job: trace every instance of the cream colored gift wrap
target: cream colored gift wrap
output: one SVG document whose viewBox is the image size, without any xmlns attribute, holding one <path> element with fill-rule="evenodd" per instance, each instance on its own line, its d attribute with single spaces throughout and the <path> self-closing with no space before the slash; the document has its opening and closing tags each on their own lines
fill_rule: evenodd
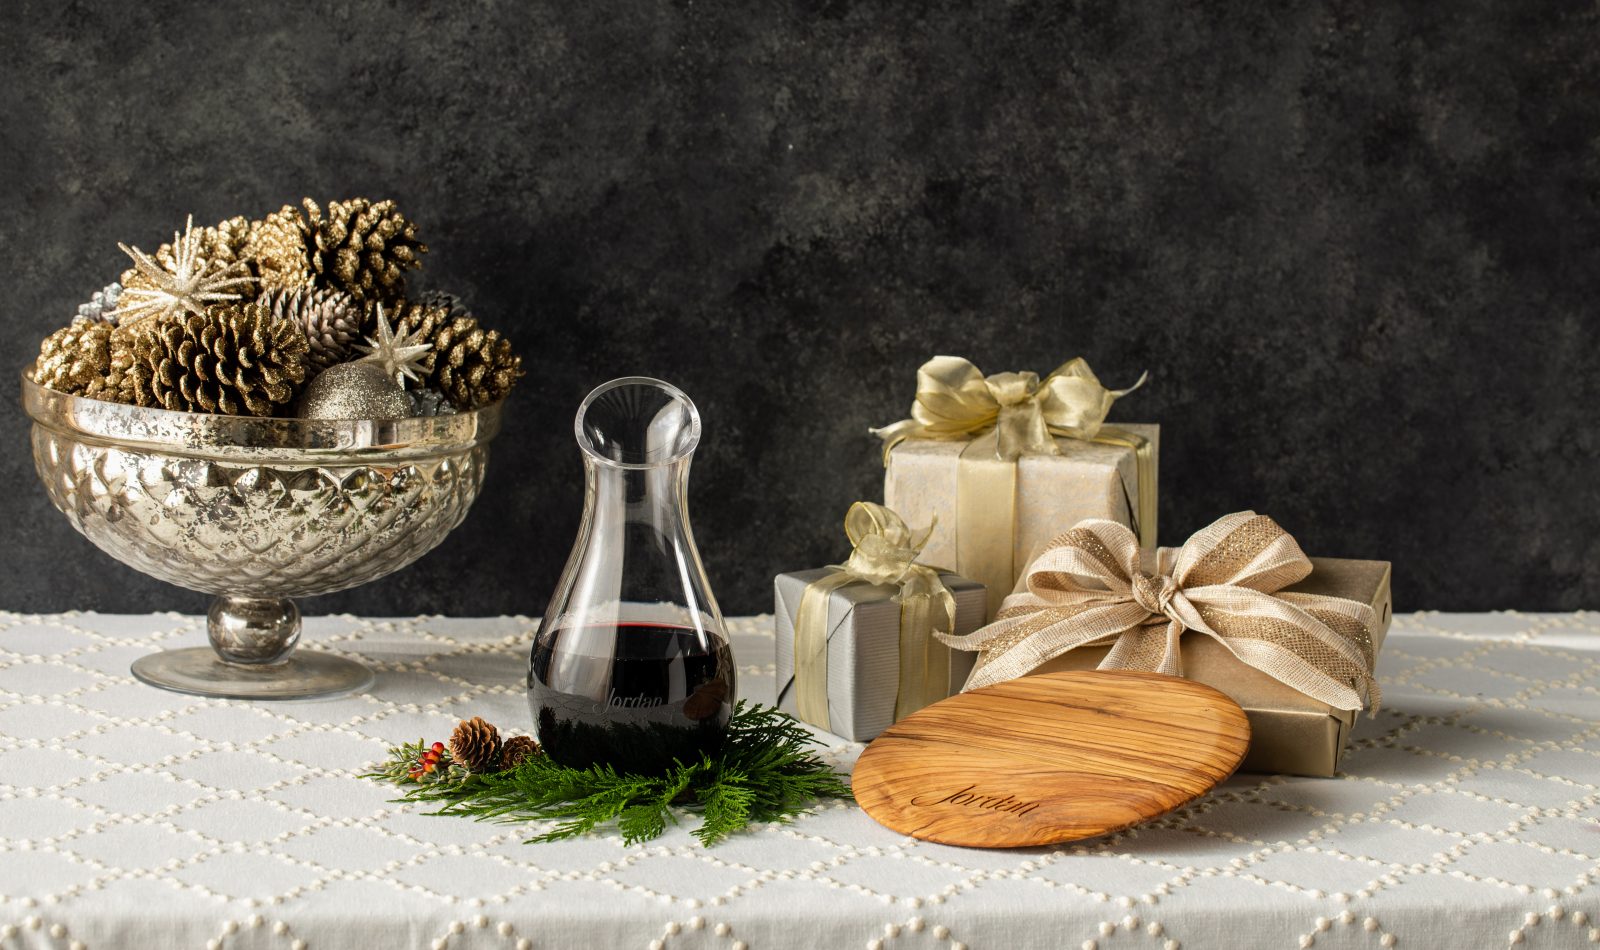
<svg viewBox="0 0 1600 950">
<path fill-rule="evenodd" d="M 885 504 L 913 523 L 934 525 L 922 555 L 988 588 L 990 618 L 1032 557 L 1064 526 L 1089 518 L 1104 518 L 1130 526 L 1148 549 L 1155 546 L 1159 427 L 1152 425 L 1106 426 L 1103 419 L 1116 399 L 1136 389 L 1109 390 L 1102 386 L 1085 361 L 1075 358 L 1041 380 L 1035 373 L 1002 373 L 986 376 L 964 358 L 939 356 L 919 368 L 916 399 L 909 418 L 873 432 L 885 441 Z"/>
</svg>

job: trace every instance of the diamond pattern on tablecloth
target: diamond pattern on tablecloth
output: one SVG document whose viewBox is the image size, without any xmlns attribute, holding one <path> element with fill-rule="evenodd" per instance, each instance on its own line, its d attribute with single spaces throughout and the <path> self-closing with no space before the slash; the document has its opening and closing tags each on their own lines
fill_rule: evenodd
<svg viewBox="0 0 1600 950">
<path fill-rule="evenodd" d="M 1452 865 L 1451 870 L 1481 879 L 1513 886 L 1526 886 L 1534 889 L 1563 888 L 1584 880 L 1587 873 L 1594 868 L 1594 861 L 1586 857 L 1560 854 L 1549 848 L 1511 840 L 1477 841 Z"/>
<path fill-rule="evenodd" d="M 667 949 L 842 945 L 898 950 L 966 945 L 1135 947 L 1264 946 L 1364 947 L 1425 945 L 1447 931 L 1465 945 L 1569 946 L 1587 938 L 1600 905 L 1600 619 L 1591 614 L 1428 615 L 1397 616 L 1380 670 L 1388 705 L 1375 719 L 1360 719 L 1340 779 L 1239 776 L 1203 800 L 1142 826 L 1089 842 L 1016 852 L 974 851 L 919 842 L 875 825 L 853 806 L 825 803 L 791 823 L 753 830 L 707 851 L 689 837 L 693 816 L 658 841 L 629 848 L 612 832 L 542 846 L 521 843 L 535 829 L 429 817 L 354 774 L 392 743 L 444 737 L 459 715 L 483 714 L 509 733 L 530 731 L 521 683 L 534 625 L 528 618 L 310 619 L 307 646 L 358 655 L 380 674 L 372 692 L 331 702 L 275 706 L 181 697 L 133 683 L 126 664 L 151 649 L 204 644 L 201 617 L 0 614 L 0 936 L 38 933 L 56 946 L 218 946 L 421 945 L 462 950 L 590 942 Z M 743 695 L 771 700 L 771 620 L 753 617 L 732 623 Z M 847 767 L 862 747 L 828 736 L 823 755 Z"/>
</svg>

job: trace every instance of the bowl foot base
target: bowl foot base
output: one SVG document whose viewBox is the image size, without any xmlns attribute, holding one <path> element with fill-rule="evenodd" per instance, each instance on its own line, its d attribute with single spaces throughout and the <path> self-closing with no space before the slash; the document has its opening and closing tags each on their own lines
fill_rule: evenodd
<svg viewBox="0 0 1600 950">
<path fill-rule="evenodd" d="M 209 697 L 252 700 L 299 700 L 332 698 L 368 689 L 374 681 L 373 673 L 355 660 L 309 650 L 296 651 L 281 662 L 273 664 L 242 665 L 223 662 L 211 648 L 200 647 L 164 651 L 141 657 L 132 664 L 131 671 L 135 677 L 146 684 L 182 693 Z"/>
</svg>

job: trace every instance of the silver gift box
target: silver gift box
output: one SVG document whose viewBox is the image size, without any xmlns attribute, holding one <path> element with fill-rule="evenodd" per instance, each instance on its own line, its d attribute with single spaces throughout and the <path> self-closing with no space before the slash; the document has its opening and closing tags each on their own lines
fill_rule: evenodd
<svg viewBox="0 0 1600 950">
<path fill-rule="evenodd" d="M 848 740 L 866 743 L 894 722 L 899 676 L 900 605 L 894 602 L 895 587 L 857 583 L 832 592 L 827 605 L 828 657 L 827 668 L 828 730 Z M 795 684 L 794 624 L 803 594 L 808 585 L 833 572 L 827 568 L 780 574 L 775 579 L 776 671 L 779 709 L 798 717 Z M 987 597 L 984 585 L 953 574 L 941 574 L 941 578 L 956 598 L 955 634 L 960 635 L 974 631 L 984 623 Z M 960 692 L 978 654 L 953 650 L 934 639 L 928 649 L 950 652 L 949 679 L 945 696 Z"/>
</svg>

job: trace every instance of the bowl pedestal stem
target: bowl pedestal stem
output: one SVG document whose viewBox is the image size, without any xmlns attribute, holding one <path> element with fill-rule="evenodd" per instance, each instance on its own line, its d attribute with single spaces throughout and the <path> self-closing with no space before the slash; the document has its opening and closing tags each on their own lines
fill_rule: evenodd
<svg viewBox="0 0 1600 950">
<path fill-rule="evenodd" d="M 258 700 L 300 700 L 330 698 L 364 690 L 373 683 L 373 673 L 355 660 L 315 651 L 293 652 L 301 631 L 301 614 L 290 598 L 223 595 L 214 600 L 206 615 L 210 646 L 163 651 L 142 657 L 131 665 L 134 676 L 147 684 L 178 692 L 209 697 Z"/>
</svg>

